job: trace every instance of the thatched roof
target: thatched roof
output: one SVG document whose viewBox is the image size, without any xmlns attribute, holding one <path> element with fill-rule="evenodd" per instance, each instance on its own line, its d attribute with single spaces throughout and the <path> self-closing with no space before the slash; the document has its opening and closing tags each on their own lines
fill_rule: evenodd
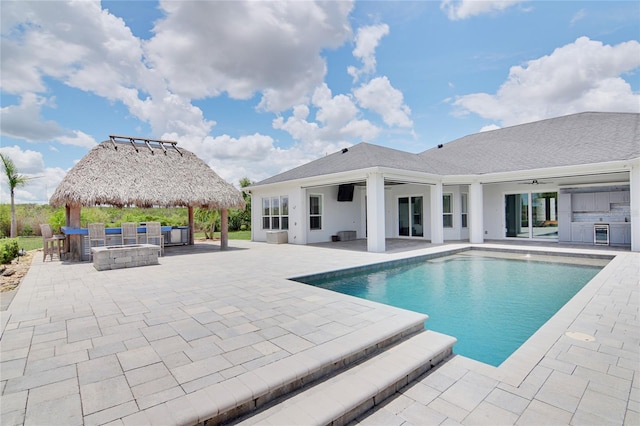
<svg viewBox="0 0 640 426">
<path fill-rule="evenodd" d="M 245 208 L 245 202 L 239 190 L 221 178 L 205 163 L 193 153 L 178 146 L 174 142 L 126 137 L 127 141 L 119 141 L 123 137 L 112 136 L 109 140 L 105 141 L 96 146 L 71 169 L 56 189 L 50 200 L 51 206 L 76 205 L 84 206 L 103 205 L 148 207 L 154 206 L 169 207 L 203 207 L 212 209 Z"/>
</svg>

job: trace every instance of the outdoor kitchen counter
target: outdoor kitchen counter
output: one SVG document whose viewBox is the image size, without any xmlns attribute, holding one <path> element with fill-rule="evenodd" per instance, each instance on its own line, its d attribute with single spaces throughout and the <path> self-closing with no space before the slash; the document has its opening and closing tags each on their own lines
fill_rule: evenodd
<svg viewBox="0 0 640 426">
<path fill-rule="evenodd" d="M 88 228 L 73 228 L 64 226 L 60 228 L 65 235 L 88 235 Z M 116 234 L 121 235 L 122 231 L 120 227 L 106 227 L 105 232 L 107 235 L 112 234 Z M 173 227 L 171 226 L 162 226 L 161 228 L 163 233 L 166 232 L 170 232 Z M 146 227 L 140 226 L 137 228 L 137 232 L 142 234 L 146 233 Z M 188 229 L 188 227 L 178 227 L 179 229 L 186 228 Z"/>
<path fill-rule="evenodd" d="M 189 245 L 189 226 L 162 226 L 161 230 L 164 237 L 164 246 L 177 245 Z M 67 236 L 67 240 L 74 238 L 78 239 L 76 243 L 79 245 L 79 252 L 80 260 L 84 261 L 89 260 L 89 252 L 90 250 L 88 238 L 88 228 L 74 228 L 66 226 L 61 228 L 64 235 Z M 106 246 L 121 245 L 123 240 L 121 237 L 122 231 L 120 227 L 105 227 Z M 137 228 L 138 236 L 139 242 L 146 242 L 146 226 L 140 226 Z M 73 244 L 68 244 L 64 246 L 69 248 Z"/>
</svg>

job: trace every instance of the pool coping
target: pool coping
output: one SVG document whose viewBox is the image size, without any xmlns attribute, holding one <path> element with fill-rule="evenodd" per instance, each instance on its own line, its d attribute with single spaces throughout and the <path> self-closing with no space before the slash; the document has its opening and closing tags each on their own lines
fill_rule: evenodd
<svg viewBox="0 0 640 426">
<path fill-rule="evenodd" d="M 615 252 L 594 249 L 535 247 L 492 244 L 463 244 L 460 247 L 448 249 L 444 246 L 437 246 L 438 250 L 418 255 L 411 251 L 401 253 L 402 257 L 364 265 L 293 277 L 288 279 L 302 284 L 311 285 L 301 280 L 306 279 L 312 280 L 322 277 L 333 277 L 360 272 L 375 271 L 383 268 L 405 265 L 470 251 L 477 251 L 532 254 L 551 256 L 561 256 L 608 260 L 607 264 L 551 317 L 506 359 L 498 366 L 493 366 L 462 355 L 455 354 L 466 360 L 466 364 L 474 370 L 516 387 L 520 385 L 530 372 L 540 361 L 559 338 L 559 333 L 570 325 L 577 315 L 602 286 L 611 273 L 618 265 L 615 261 L 619 254 Z"/>
</svg>

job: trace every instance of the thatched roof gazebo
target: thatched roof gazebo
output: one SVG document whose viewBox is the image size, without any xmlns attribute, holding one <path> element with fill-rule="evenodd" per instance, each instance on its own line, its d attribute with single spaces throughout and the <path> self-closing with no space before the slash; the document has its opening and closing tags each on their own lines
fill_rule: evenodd
<svg viewBox="0 0 640 426">
<path fill-rule="evenodd" d="M 177 146 L 178 142 L 126 136 L 110 135 L 109 139 L 97 145 L 70 170 L 56 189 L 49 202 L 53 207 L 66 206 L 67 212 L 66 225 L 71 228 L 80 228 L 80 211 L 82 206 L 102 205 L 148 207 L 188 207 L 190 232 L 189 241 L 193 245 L 193 208 L 198 207 L 221 210 L 222 222 L 221 248 L 227 248 L 227 208 L 245 208 L 245 202 L 239 190 L 221 178 L 205 163 L 193 153 Z M 80 242 L 71 240 L 70 247 L 72 260 L 80 260 Z"/>
</svg>

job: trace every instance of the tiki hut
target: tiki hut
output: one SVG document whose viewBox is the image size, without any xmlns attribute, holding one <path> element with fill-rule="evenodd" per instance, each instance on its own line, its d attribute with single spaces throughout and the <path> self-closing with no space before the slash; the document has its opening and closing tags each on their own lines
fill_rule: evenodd
<svg viewBox="0 0 640 426">
<path fill-rule="evenodd" d="M 205 163 L 193 153 L 178 146 L 177 142 L 125 136 L 110 135 L 109 139 L 97 145 L 69 171 L 50 199 L 52 207 L 66 206 L 66 225 L 71 228 L 80 228 L 80 211 L 82 206 L 109 205 L 120 207 L 126 206 L 147 207 L 187 207 L 189 220 L 189 244 L 193 244 L 193 209 L 197 207 L 221 210 L 222 224 L 221 249 L 226 248 L 228 243 L 227 228 L 229 208 L 245 208 L 245 202 L 239 190 L 221 178 Z M 78 241 L 69 240 L 72 260 L 80 260 L 80 243 L 78 235 Z"/>
</svg>

